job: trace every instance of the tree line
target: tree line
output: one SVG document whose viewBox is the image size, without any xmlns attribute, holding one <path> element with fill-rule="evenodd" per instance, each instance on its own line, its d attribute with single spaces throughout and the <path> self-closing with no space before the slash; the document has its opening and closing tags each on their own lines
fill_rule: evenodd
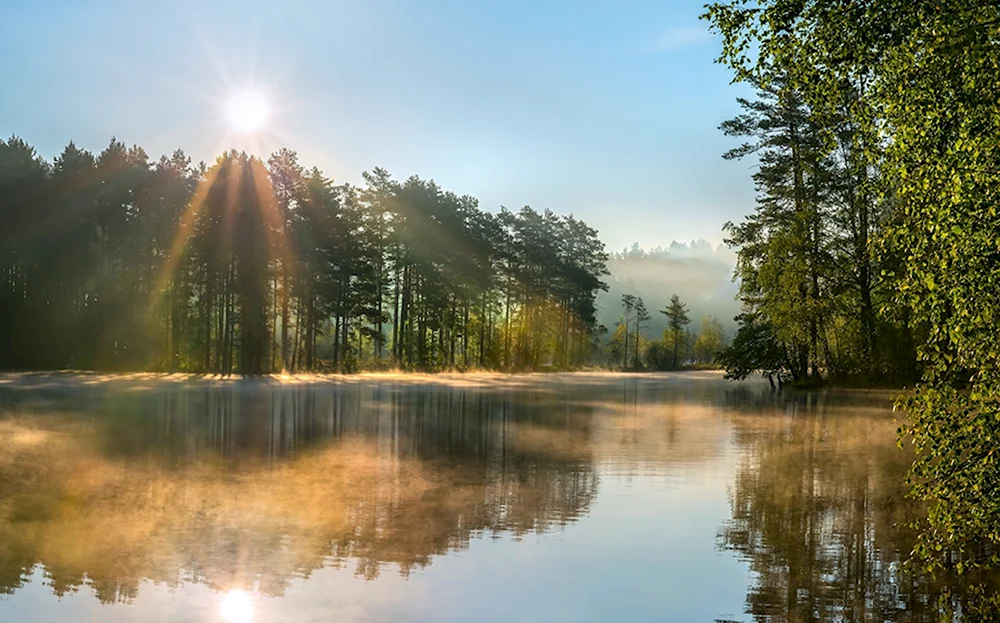
<svg viewBox="0 0 1000 623">
<path fill-rule="evenodd" d="M 753 175 L 757 196 L 755 210 L 740 223 L 726 223 L 727 243 L 737 251 L 737 274 L 742 312 L 738 317 L 739 329 L 731 347 L 719 360 L 738 379 L 760 370 L 773 381 L 812 384 L 830 380 L 839 383 L 908 382 L 917 375 L 916 344 L 924 328 L 912 322 L 910 306 L 897 304 L 897 283 L 889 276 L 902 259 L 901 252 L 887 248 L 875 252 L 896 214 L 879 164 L 870 162 L 864 130 L 850 112 L 859 93 L 854 88 L 842 95 L 843 101 L 824 111 L 812 104 L 781 67 L 769 67 L 763 74 L 748 79 L 755 86 L 756 98 L 739 100 L 743 113 L 721 124 L 721 131 L 743 142 L 723 155 L 727 159 L 756 158 L 759 165 Z"/>
<path fill-rule="evenodd" d="M 0 140 L 0 345 L 0 368 L 134 370 L 138 369 L 255 374 L 280 371 L 353 370 L 360 367 L 529 369 L 542 366 L 571 367 L 589 362 L 596 347 L 595 295 L 605 287 L 607 254 L 594 229 L 575 217 L 532 209 L 484 211 L 474 197 L 443 190 L 433 181 L 414 176 L 399 181 L 380 167 L 363 174 L 363 185 L 336 184 L 318 169 L 303 166 L 294 152 L 283 148 L 265 160 L 233 150 L 209 165 L 195 163 L 180 150 L 151 163 L 144 149 L 114 139 L 96 155 L 71 143 L 50 163 L 22 139 Z"/>
<path fill-rule="evenodd" d="M 724 329 L 719 321 L 710 315 L 703 318 L 699 331 L 694 334 L 685 327 L 691 323 L 688 307 L 677 294 L 672 295 L 669 304 L 658 312 L 666 317 L 667 323 L 661 339 L 648 340 L 643 334 L 643 329 L 652 318 L 642 297 L 631 294 L 623 294 L 621 298 L 623 313 L 606 345 L 605 362 L 609 367 L 637 370 L 674 370 L 702 366 L 714 366 L 719 355 L 724 349 L 727 339 Z"/>
<path fill-rule="evenodd" d="M 655 312 L 668 307 L 672 295 L 677 294 L 692 310 L 693 328 L 700 325 L 703 318 L 710 315 L 720 320 L 730 334 L 735 333 L 736 323 L 733 319 L 739 313 L 740 307 L 736 299 L 737 287 L 732 279 L 735 254 L 723 244 L 715 245 L 703 240 L 684 243 L 674 241 L 668 246 L 643 249 L 636 244 L 609 253 L 608 268 L 611 274 L 608 291 L 598 295 L 599 321 L 613 332 L 622 315 L 621 296 L 627 294 L 643 297 L 651 316 L 646 333 L 661 335 L 667 327 L 667 316 Z"/>
<path fill-rule="evenodd" d="M 995 441 L 1000 435 L 1000 216 L 1000 106 L 995 93 L 1000 80 L 1000 4 L 978 0 L 881 0 L 877 2 L 737 0 L 710 4 L 704 16 L 723 38 L 721 61 L 733 69 L 736 79 L 756 85 L 759 98 L 742 102 L 744 114 L 723 126 L 723 131 L 749 139 L 729 156 L 758 154 L 758 208 L 747 220 L 728 229 L 737 249 L 744 309 L 743 324 L 725 361 L 735 377 L 760 370 L 799 379 L 820 377 L 917 380 L 915 388 L 900 402 L 908 419 L 900 434 L 917 452 L 909 479 L 928 511 L 915 550 L 932 570 L 977 574 L 1000 566 L 1000 497 L 996 496 L 1000 461 Z M 963 612 L 963 620 L 995 620 L 1000 602 L 993 598 L 991 610 Z"/>
</svg>

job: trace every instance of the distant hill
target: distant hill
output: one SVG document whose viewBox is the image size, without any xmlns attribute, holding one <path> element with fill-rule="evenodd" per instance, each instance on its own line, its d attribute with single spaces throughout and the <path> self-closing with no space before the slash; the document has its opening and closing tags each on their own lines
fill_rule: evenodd
<svg viewBox="0 0 1000 623">
<path fill-rule="evenodd" d="M 688 306 L 692 322 L 689 328 L 696 331 L 705 315 L 715 316 L 725 328 L 729 338 L 737 329 L 733 318 L 739 311 L 739 304 L 735 297 L 738 285 L 732 281 L 735 262 L 735 254 L 723 245 L 714 248 L 708 241 L 700 240 L 687 243 L 674 241 L 667 247 L 659 247 L 646 251 L 633 244 L 632 248 L 612 253 L 608 263 L 610 274 L 608 278 L 609 291 L 598 294 L 598 321 L 611 331 L 622 315 L 621 296 L 627 293 L 642 297 L 653 317 L 643 334 L 648 338 L 660 338 L 666 326 L 666 317 L 657 311 L 664 309 L 672 294 L 677 294 Z"/>
</svg>

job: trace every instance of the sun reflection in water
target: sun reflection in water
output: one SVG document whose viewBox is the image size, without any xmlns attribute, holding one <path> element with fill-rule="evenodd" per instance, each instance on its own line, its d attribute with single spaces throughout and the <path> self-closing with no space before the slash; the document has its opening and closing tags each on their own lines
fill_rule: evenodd
<svg viewBox="0 0 1000 623">
<path fill-rule="evenodd" d="M 222 619 L 228 623 L 249 623 L 252 618 L 254 609 L 252 599 L 244 590 L 229 590 L 223 597 L 219 606 L 219 612 Z"/>
</svg>

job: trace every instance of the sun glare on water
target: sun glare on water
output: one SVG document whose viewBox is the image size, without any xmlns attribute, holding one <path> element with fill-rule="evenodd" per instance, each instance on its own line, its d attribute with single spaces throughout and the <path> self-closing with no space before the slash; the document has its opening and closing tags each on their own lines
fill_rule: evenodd
<svg viewBox="0 0 1000 623">
<path fill-rule="evenodd" d="M 267 119 L 269 110 L 266 99 L 258 92 L 249 90 L 235 93 L 231 96 L 227 104 L 226 109 L 228 119 L 233 128 L 240 132 L 253 132 L 261 129 Z"/>
<path fill-rule="evenodd" d="M 219 606 L 219 612 L 221 619 L 227 623 L 249 623 L 252 619 L 254 609 L 252 599 L 245 591 L 236 589 L 228 592 L 223 596 Z"/>
</svg>

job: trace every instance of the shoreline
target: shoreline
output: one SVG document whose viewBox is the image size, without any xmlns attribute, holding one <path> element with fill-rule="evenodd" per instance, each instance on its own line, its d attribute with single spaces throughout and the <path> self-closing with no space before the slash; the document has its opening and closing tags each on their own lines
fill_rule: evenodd
<svg viewBox="0 0 1000 623">
<path fill-rule="evenodd" d="M 756 377 L 738 381 L 725 379 L 723 370 L 692 369 L 675 371 L 652 371 L 646 372 L 599 370 L 514 372 L 484 371 L 456 372 L 452 371 L 430 372 L 374 371 L 348 374 L 334 373 L 307 373 L 255 375 L 142 372 L 109 372 L 78 370 L 45 370 L 0 372 L 0 391 L 31 391 L 101 389 L 127 391 L 145 391 L 167 389 L 224 388 L 256 389 L 352 386 L 362 384 L 381 384 L 405 386 L 435 385 L 457 388 L 480 388 L 511 389 L 553 386 L 581 386 L 619 381 L 651 382 L 672 384 L 715 383 L 733 388 L 768 388 L 767 378 Z M 819 387 L 798 388 L 788 385 L 774 393 L 822 394 L 827 392 L 882 395 L 892 400 L 908 388 L 839 385 L 830 384 Z"/>
<path fill-rule="evenodd" d="M 65 388 L 120 387 L 124 389 L 146 389 L 176 387 L 298 387 L 332 385 L 351 385 L 367 382 L 387 382 L 406 385 L 435 384 L 457 386 L 505 386 L 522 385 L 529 381 L 538 384 L 584 384 L 615 379 L 709 381 L 732 383 L 734 387 L 742 385 L 758 385 L 756 379 L 739 382 L 724 380 L 722 370 L 689 370 L 662 372 L 605 371 L 599 370 L 512 372 L 482 371 L 456 372 L 421 372 L 377 371 L 346 374 L 334 373 L 309 373 L 256 375 L 140 372 L 109 372 L 78 370 L 0 372 L 0 391 L 7 389 L 29 390 L 60 387 Z M 763 378 L 759 382 L 766 385 Z"/>
</svg>

